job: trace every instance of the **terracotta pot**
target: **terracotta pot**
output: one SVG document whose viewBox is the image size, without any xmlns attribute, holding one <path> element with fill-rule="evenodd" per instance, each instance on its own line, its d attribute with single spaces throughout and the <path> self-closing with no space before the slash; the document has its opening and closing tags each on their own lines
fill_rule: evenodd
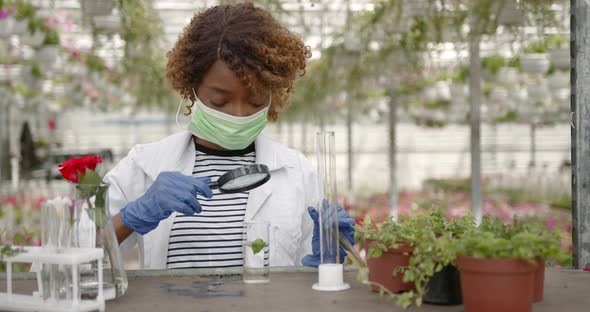
<svg viewBox="0 0 590 312">
<path fill-rule="evenodd" d="M 457 263 L 461 276 L 462 295 L 465 309 L 465 312 L 494 312 L 498 311 L 507 312 L 531 312 L 532 310 L 535 265 L 523 260 L 513 259 L 485 259 L 461 256 L 457 258 Z"/>
<path fill-rule="evenodd" d="M 534 291 L 533 302 L 541 302 L 543 298 L 544 292 L 544 279 L 545 265 L 545 261 L 541 259 L 540 258 L 534 272 Z"/>
<path fill-rule="evenodd" d="M 409 265 L 409 259 L 413 248 L 405 244 L 397 249 L 391 249 L 385 252 L 379 257 L 367 259 L 367 264 L 369 271 L 369 281 L 382 285 L 384 287 L 392 293 L 398 293 L 406 291 L 415 290 L 415 287 L 413 283 L 407 283 L 403 282 L 403 272 L 398 273 L 395 277 L 393 274 L 398 267 L 405 267 Z M 373 292 L 379 292 L 380 288 L 375 285 L 371 286 Z M 367 242 L 369 247 L 372 242 Z"/>
</svg>

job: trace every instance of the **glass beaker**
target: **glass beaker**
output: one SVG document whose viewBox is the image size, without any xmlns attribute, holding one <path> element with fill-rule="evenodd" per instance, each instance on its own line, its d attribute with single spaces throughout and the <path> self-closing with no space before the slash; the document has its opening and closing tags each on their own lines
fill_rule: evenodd
<svg viewBox="0 0 590 312">
<path fill-rule="evenodd" d="M 74 191 L 74 205 L 79 213 L 77 246 L 91 248 L 104 248 L 103 269 L 103 292 L 105 300 L 111 299 L 122 296 L 127 289 L 128 283 L 121 254 L 109 211 L 108 198 L 108 184 L 75 184 Z M 80 266 L 80 291 L 82 299 L 95 299 L 98 293 L 98 267 L 97 262 Z"/>
<path fill-rule="evenodd" d="M 244 283 L 253 284 L 270 283 L 269 252 L 270 223 L 263 221 L 245 221 L 243 225 L 243 279 Z"/>
</svg>

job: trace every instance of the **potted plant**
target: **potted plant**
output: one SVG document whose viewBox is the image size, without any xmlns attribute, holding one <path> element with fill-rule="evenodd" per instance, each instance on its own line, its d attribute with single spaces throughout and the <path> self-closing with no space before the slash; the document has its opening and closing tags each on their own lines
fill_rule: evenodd
<svg viewBox="0 0 590 312">
<path fill-rule="evenodd" d="M 455 257 L 455 251 L 451 248 L 453 240 L 461 236 L 469 229 L 473 227 L 473 219 L 470 214 L 461 218 L 449 221 L 440 208 L 417 216 L 421 221 L 415 222 L 421 229 L 415 240 L 414 248 L 409 265 L 404 274 L 404 281 L 414 282 L 416 292 L 410 292 L 400 295 L 398 301 L 404 307 L 412 303 L 419 305 L 423 302 L 431 304 L 446 305 L 456 305 L 462 303 L 460 278 L 459 272 L 453 264 Z"/>
<path fill-rule="evenodd" d="M 372 222 L 369 216 L 366 217 L 362 227 L 358 227 L 356 234 L 362 248 L 365 248 L 367 252 L 368 280 L 372 290 L 376 292 L 381 292 L 386 291 L 390 293 L 395 294 L 405 291 L 409 291 L 415 289 L 412 283 L 404 282 L 401 272 L 409 263 L 409 259 L 413 248 L 412 243 L 417 229 L 409 225 L 411 219 L 401 214 L 399 222 L 391 218 L 381 223 L 376 224 Z"/>
<path fill-rule="evenodd" d="M 55 29 L 45 26 L 43 30 L 45 34 L 43 45 L 37 52 L 36 58 L 41 66 L 47 69 L 53 67 L 57 58 L 58 54 L 58 47 L 60 42 L 59 35 Z"/>
<path fill-rule="evenodd" d="M 506 225 L 497 217 L 484 216 L 480 227 L 469 230 L 460 238 L 453 242 L 457 258 L 456 262 L 461 274 L 462 293 L 466 312 L 504 311 L 509 312 L 532 311 L 532 303 L 535 297 L 535 272 L 540 269 L 539 260 L 542 256 L 550 256 L 558 245 L 554 239 L 546 240 L 551 236 L 538 226 L 532 226 L 528 223 Z"/>
<path fill-rule="evenodd" d="M 519 9 L 516 0 L 506 0 L 499 2 L 495 2 L 503 4 L 498 14 L 497 19 L 498 24 L 502 25 L 511 26 L 516 26 L 521 25 L 524 21 L 524 17 L 522 13 Z"/>
<path fill-rule="evenodd" d="M 461 304 L 461 289 L 458 270 L 452 264 L 455 259 L 455 255 L 452 242 L 473 226 L 473 218 L 468 216 L 452 221 L 448 221 L 441 210 L 437 210 L 421 212 L 413 216 L 401 215 L 399 221 L 388 220 L 384 223 L 374 225 L 367 218 L 362 226 L 358 231 L 361 243 L 367 248 L 367 258 L 368 271 L 367 284 L 371 285 L 372 291 L 386 292 L 396 299 L 398 305 L 405 308 L 413 304 L 420 306 L 422 302 L 434 304 Z"/>
<path fill-rule="evenodd" d="M 531 74 L 544 74 L 548 71 L 550 64 L 547 53 L 547 46 L 543 40 L 539 40 L 531 43 L 526 47 L 524 48 L 523 53 L 520 57 L 520 64 L 522 68 L 523 72 Z"/>
<path fill-rule="evenodd" d="M 501 81 L 497 81 L 500 83 L 504 85 L 509 87 L 513 87 L 519 83 L 519 76 L 518 69 L 514 67 L 503 67 L 499 69 L 498 74 L 499 77 L 502 77 Z"/>
<path fill-rule="evenodd" d="M 0 7 L 0 37 L 3 38 L 7 38 L 11 36 L 15 21 L 14 14 L 14 8 L 12 8 Z"/>
<path fill-rule="evenodd" d="M 94 27 L 99 31 L 109 34 L 118 33 L 121 28 L 121 20 L 119 14 L 115 15 L 104 15 L 94 16 L 93 19 Z"/>
<path fill-rule="evenodd" d="M 550 96 L 547 84 L 547 79 L 539 78 L 532 81 L 526 86 L 526 88 L 529 99 L 536 103 L 538 102 L 542 102 L 550 98 Z"/>
<path fill-rule="evenodd" d="M 569 38 L 563 36 L 557 35 L 549 36 L 547 40 L 551 50 L 549 53 L 549 58 L 553 66 L 557 69 L 562 70 L 569 71 L 571 67 L 570 62 L 570 53 Z"/>
<path fill-rule="evenodd" d="M 498 54 L 489 56 L 483 58 L 482 63 L 483 70 L 482 72 L 482 76 L 484 80 L 494 82 L 498 80 L 498 74 L 501 68 L 502 68 L 506 65 L 506 61 L 504 57 Z"/>
<path fill-rule="evenodd" d="M 547 80 L 548 84 L 552 92 L 556 92 L 562 89 L 570 89 L 570 74 L 569 72 L 561 71 L 556 71 L 551 75 L 547 78 Z"/>
<path fill-rule="evenodd" d="M 80 2 L 83 13 L 88 16 L 100 16 L 109 15 L 112 11 L 114 7 L 114 2 L 111 0 L 104 0 L 100 1 L 92 0 L 81 0 Z"/>
<path fill-rule="evenodd" d="M 26 45 L 36 48 L 41 46 L 45 40 L 45 32 L 41 29 L 45 27 L 42 20 L 38 18 L 31 17 L 28 22 L 28 31 L 20 37 L 21 42 Z"/>
</svg>

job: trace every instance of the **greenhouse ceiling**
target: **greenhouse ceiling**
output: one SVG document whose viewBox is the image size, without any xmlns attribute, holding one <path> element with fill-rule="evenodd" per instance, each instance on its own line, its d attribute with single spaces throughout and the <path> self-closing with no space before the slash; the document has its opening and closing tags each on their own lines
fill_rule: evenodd
<svg viewBox="0 0 590 312">
<path fill-rule="evenodd" d="M 332 0 L 328 1 L 312 0 L 269 0 L 267 1 L 256 1 L 259 5 L 271 10 L 289 29 L 302 35 L 306 43 L 311 46 L 315 58 L 319 57 L 321 49 L 331 44 L 333 35 L 343 30 L 348 14 L 348 9 L 353 12 L 374 10 L 374 0 Z M 54 17 L 64 24 L 68 31 L 63 31 L 62 36 L 66 44 L 81 50 L 91 50 L 94 44 L 96 53 L 105 59 L 107 63 L 116 64 L 123 54 L 124 42 L 116 33 L 98 36 L 93 40 L 91 27 L 83 22 L 83 16 L 80 0 L 31 0 L 30 2 L 44 15 Z M 224 2 L 216 0 L 153 0 L 153 7 L 158 13 L 163 30 L 162 49 L 169 49 L 185 25 L 187 25 L 194 13 L 204 8 Z M 117 16 L 116 8 L 112 15 Z M 97 0 L 103 2 L 108 0 Z"/>
</svg>

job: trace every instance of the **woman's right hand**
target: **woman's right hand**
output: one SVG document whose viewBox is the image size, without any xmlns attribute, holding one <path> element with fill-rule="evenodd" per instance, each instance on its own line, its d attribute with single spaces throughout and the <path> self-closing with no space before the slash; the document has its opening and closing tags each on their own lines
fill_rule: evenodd
<svg viewBox="0 0 590 312">
<path fill-rule="evenodd" d="M 211 179 L 207 177 L 199 178 L 184 175 L 178 172 L 161 172 L 154 182 L 142 196 L 135 201 L 122 208 L 120 212 L 122 223 L 130 229 L 142 235 L 146 234 L 157 227 L 160 221 L 169 217 L 172 212 L 178 212 L 189 215 L 201 212 L 201 207 L 197 199 L 197 193 L 209 198 L 213 196 L 212 192 L 208 185 Z"/>
</svg>

